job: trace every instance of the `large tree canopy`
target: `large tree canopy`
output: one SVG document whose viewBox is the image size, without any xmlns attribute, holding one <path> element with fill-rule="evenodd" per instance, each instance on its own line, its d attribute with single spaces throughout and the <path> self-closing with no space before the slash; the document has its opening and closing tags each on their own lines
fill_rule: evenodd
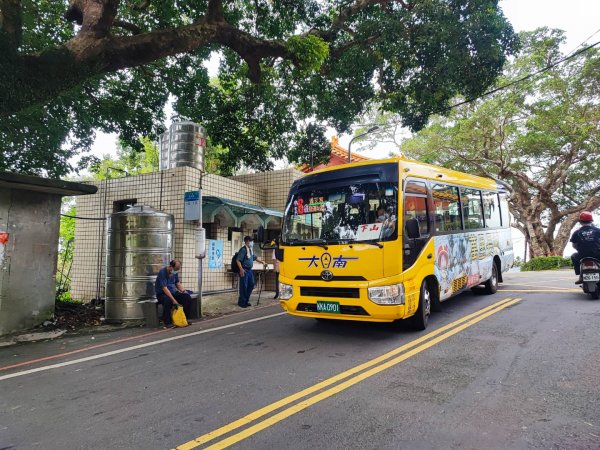
<svg viewBox="0 0 600 450">
<path fill-rule="evenodd" d="M 165 103 L 173 97 L 176 116 L 204 123 L 214 144 L 225 149 L 223 167 L 234 168 L 242 164 L 261 170 L 270 167 L 270 157 L 281 157 L 305 138 L 309 123 L 332 126 L 341 132 L 347 131 L 354 118 L 363 112 L 370 101 L 376 99 L 387 110 L 399 113 L 404 124 L 416 130 L 425 124 L 431 112 L 445 106 L 455 95 L 476 96 L 492 83 L 516 45 L 516 36 L 494 0 L 257 0 L 251 1 L 193 0 L 182 2 L 159 0 L 122 1 L 118 0 L 80 0 L 62 1 L 0 0 L 0 144 L 3 153 L 0 168 L 36 173 L 44 169 L 53 176 L 67 172 L 69 156 L 90 146 L 95 129 L 118 133 L 130 145 L 139 146 L 139 135 L 155 136 L 163 130 Z M 204 64 L 215 50 L 223 53 L 218 79 L 210 80 Z"/>
<path fill-rule="evenodd" d="M 550 254 L 562 255 L 580 211 L 600 208 L 600 52 L 593 47 L 527 81 L 514 85 L 478 102 L 458 108 L 447 119 L 437 118 L 412 139 L 402 144 L 402 148 L 408 155 L 434 163 L 504 180 L 511 191 L 510 206 L 516 221 L 515 226 L 523 232 L 530 245 L 531 256 Z M 564 39 L 562 31 L 544 29 L 522 34 L 523 49 L 514 62 L 506 68 L 505 78 L 499 80 L 500 86 L 514 79 L 542 69 L 562 57 L 558 46 Z"/>
</svg>

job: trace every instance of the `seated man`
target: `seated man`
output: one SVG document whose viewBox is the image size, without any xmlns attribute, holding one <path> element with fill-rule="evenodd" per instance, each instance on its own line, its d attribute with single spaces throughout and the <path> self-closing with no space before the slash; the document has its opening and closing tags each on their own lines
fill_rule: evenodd
<svg viewBox="0 0 600 450">
<path fill-rule="evenodd" d="M 158 273 L 155 284 L 155 292 L 158 300 L 163 306 L 163 320 L 165 328 L 172 328 L 171 310 L 174 305 L 183 306 L 186 317 L 191 317 L 191 297 L 183 287 L 179 279 L 178 274 L 181 268 L 181 261 L 176 259 L 170 262 L 168 266 L 162 268 Z"/>
</svg>

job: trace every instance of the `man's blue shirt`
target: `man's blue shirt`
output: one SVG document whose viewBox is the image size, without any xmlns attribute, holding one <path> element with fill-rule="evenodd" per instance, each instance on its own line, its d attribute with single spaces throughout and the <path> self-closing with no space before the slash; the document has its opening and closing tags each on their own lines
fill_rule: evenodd
<svg viewBox="0 0 600 450">
<path fill-rule="evenodd" d="M 248 253 L 247 248 L 245 245 L 244 247 L 242 247 L 238 253 L 237 260 L 240 261 L 244 270 L 251 270 L 253 266 L 253 262 L 258 258 L 252 252 L 251 257 Z"/>
<path fill-rule="evenodd" d="M 163 287 L 167 287 L 172 294 L 177 293 L 176 285 L 179 281 L 178 274 L 173 274 L 169 275 L 166 266 L 159 271 L 156 279 L 155 286 L 155 294 L 163 294 Z"/>
</svg>

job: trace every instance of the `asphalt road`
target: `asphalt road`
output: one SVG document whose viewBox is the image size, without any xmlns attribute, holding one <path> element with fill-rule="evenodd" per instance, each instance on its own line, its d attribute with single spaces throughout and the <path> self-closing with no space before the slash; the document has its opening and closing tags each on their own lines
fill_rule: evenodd
<svg viewBox="0 0 600 450">
<path fill-rule="evenodd" d="M 344 322 L 321 322 L 284 315 L 277 306 L 246 310 L 239 314 L 197 323 L 188 328 L 147 333 L 139 330 L 99 336 L 83 336 L 0 349 L 0 449 L 160 449 L 177 448 L 294 449 L 422 449 L 433 448 L 490 449 L 600 449 L 600 301 L 594 301 L 574 288 L 571 272 L 507 273 L 500 292 L 491 296 L 466 293 L 443 304 L 443 311 L 432 316 L 428 330 L 416 333 L 406 326 Z"/>
</svg>

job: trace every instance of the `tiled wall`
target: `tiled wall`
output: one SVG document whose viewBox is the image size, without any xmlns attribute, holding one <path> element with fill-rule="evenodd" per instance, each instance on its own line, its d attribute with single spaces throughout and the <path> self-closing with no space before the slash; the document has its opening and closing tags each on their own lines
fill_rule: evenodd
<svg viewBox="0 0 600 450">
<path fill-rule="evenodd" d="M 116 179 L 97 183 L 98 194 L 77 198 L 77 216 L 82 217 L 104 217 L 112 213 L 114 202 L 135 198 L 136 202 L 175 215 L 174 251 L 172 257 L 181 259 L 183 265 L 181 279 L 184 287 L 196 291 L 198 284 L 198 261 L 195 257 L 197 223 L 183 220 L 184 206 L 183 197 L 185 192 L 198 190 L 199 173 L 195 168 L 181 167 L 160 172 Z M 77 220 L 76 225 L 74 262 L 73 260 L 71 294 L 73 298 L 88 301 L 97 296 L 104 297 L 105 250 L 103 246 L 105 221 Z M 268 173 L 266 177 L 248 177 L 257 183 L 247 184 L 239 177 L 231 179 L 209 174 L 203 177 L 203 195 L 219 197 L 282 210 L 290 184 L 297 176 L 293 169 Z M 206 224 L 209 239 L 224 240 L 223 269 L 208 269 L 208 259 L 203 259 L 203 292 L 232 289 L 232 276 L 228 271 L 232 255 L 237 249 L 232 250 L 232 245 L 228 238 L 227 224 Z M 242 236 L 251 234 L 256 225 L 249 221 L 241 223 Z M 268 254 L 267 262 L 271 262 Z M 258 249 L 257 256 L 261 257 Z"/>
<path fill-rule="evenodd" d="M 261 188 L 266 192 L 265 203 L 261 203 L 263 206 L 283 211 L 285 206 L 289 189 L 293 182 L 305 174 L 295 169 L 291 168 L 277 171 L 240 175 L 231 178 L 244 183 Z"/>
<path fill-rule="evenodd" d="M 235 178 L 226 178 L 211 174 L 203 176 L 203 196 L 214 196 L 247 203 L 255 205 L 260 205 L 265 206 L 267 195 L 266 191 L 263 187 L 254 185 L 246 184 L 243 180 L 239 180 Z"/>
<path fill-rule="evenodd" d="M 180 257 L 187 242 L 186 236 L 196 228 L 192 222 L 183 222 L 183 196 L 184 192 L 199 184 L 199 172 L 194 169 L 183 167 L 160 172 L 116 179 L 95 183 L 98 187 L 98 192 L 94 195 L 77 198 L 77 216 L 82 217 L 106 217 L 113 212 L 114 202 L 126 200 L 136 200 L 137 204 L 143 204 L 174 215 L 175 221 L 174 246 L 173 256 Z M 103 243 L 105 231 L 105 221 L 77 220 L 75 235 L 75 250 L 73 262 L 71 296 L 77 299 L 88 300 L 96 297 L 98 290 L 100 298 L 104 296 L 104 265 L 106 249 Z M 98 279 L 100 288 L 96 289 Z"/>
</svg>

